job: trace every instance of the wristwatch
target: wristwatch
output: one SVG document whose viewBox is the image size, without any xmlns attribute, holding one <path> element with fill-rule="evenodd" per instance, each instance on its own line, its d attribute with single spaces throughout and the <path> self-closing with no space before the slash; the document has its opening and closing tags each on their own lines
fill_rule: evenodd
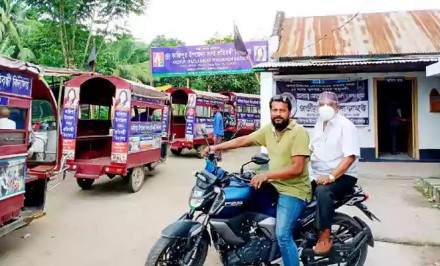
<svg viewBox="0 0 440 266">
<path fill-rule="evenodd" d="M 331 174 L 328 175 L 330 180 L 333 182 L 335 181 L 335 177 Z"/>
</svg>

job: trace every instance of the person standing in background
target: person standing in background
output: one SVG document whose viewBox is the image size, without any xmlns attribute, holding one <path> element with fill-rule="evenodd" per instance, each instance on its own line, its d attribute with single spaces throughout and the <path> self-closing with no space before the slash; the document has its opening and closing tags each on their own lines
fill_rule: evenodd
<svg viewBox="0 0 440 266">
<path fill-rule="evenodd" d="M 392 100 L 390 106 L 389 106 L 387 111 L 390 130 L 390 134 L 391 152 L 392 155 L 397 155 L 399 152 L 398 145 L 400 138 L 401 140 L 401 135 L 404 130 L 403 124 L 409 120 L 402 117 L 402 110 L 396 100 Z"/>
<path fill-rule="evenodd" d="M 216 145 L 222 143 L 224 136 L 224 126 L 222 114 L 219 112 L 219 108 L 217 104 L 212 107 L 213 115 L 213 126 L 214 144 Z M 219 150 L 215 152 L 219 162 L 222 160 L 222 152 L 223 151 Z"/>
</svg>

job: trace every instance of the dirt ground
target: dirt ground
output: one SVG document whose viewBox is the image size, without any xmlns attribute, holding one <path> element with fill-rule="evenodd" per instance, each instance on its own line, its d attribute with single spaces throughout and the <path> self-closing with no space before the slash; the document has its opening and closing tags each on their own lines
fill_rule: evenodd
<svg viewBox="0 0 440 266">
<path fill-rule="evenodd" d="M 131 195 L 124 186 L 120 178 L 110 180 L 106 177 L 101 177 L 91 191 L 81 191 L 72 176 L 68 176 L 66 180 L 51 189 L 47 198 L 47 215 L 31 224 L 0 239 L 0 266 L 95 266 L 144 265 L 147 254 L 164 227 L 175 220 L 184 212 L 188 210 L 188 195 L 194 183 L 193 172 L 204 167 L 204 162 L 191 154 L 185 154 L 181 157 L 170 156 L 166 164 L 159 166 L 154 176 L 148 177 L 142 190 Z M 411 243 L 419 242 L 440 243 L 440 210 L 431 208 L 427 202 L 413 189 L 414 179 L 408 178 L 366 178 L 360 183 L 372 197 L 366 204 L 382 219 L 382 223 L 370 223 L 376 238 L 395 243 L 376 242 L 376 247 L 369 250 L 367 265 L 394 265 L 405 266 L 440 265 L 440 247 L 412 246 Z M 241 163 L 245 161 L 259 149 L 247 148 L 226 153 L 222 165 L 227 169 L 238 170 Z M 211 249 L 206 265 L 219 265 L 215 252 Z M 347 208 L 346 212 L 353 213 L 366 220 L 365 216 Z M 406 242 L 406 245 L 394 244 L 398 242 Z"/>
</svg>

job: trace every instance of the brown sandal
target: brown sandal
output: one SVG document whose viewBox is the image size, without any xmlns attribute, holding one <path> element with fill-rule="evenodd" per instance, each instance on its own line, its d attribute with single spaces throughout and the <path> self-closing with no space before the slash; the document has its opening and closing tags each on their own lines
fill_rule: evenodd
<svg viewBox="0 0 440 266">
<path fill-rule="evenodd" d="M 316 245 L 313 249 L 314 249 L 315 254 L 322 255 L 324 255 L 330 252 L 333 246 L 333 242 L 331 239 L 327 240 L 321 240 L 319 239 Z"/>
</svg>

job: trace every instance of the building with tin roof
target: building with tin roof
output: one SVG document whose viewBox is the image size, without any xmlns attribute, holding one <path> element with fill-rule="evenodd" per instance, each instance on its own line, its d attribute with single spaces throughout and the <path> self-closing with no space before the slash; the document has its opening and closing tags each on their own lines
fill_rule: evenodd
<svg viewBox="0 0 440 266">
<path fill-rule="evenodd" d="M 290 94 L 294 101 L 294 118 L 307 128 L 312 128 L 317 121 L 316 98 L 321 91 L 329 90 L 337 92 L 342 107 L 341 113 L 351 120 L 358 128 L 361 139 L 361 161 L 440 161 L 440 141 L 435 137 L 440 130 L 440 10 L 411 11 L 311 17 L 286 17 L 282 11 L 277 14 L 269 44 L 270 61 L 254 66 L 255 70 L 261 72 L 261 104 L 262 123 L 270 123 L 270 114 L 267 103 L 272 95 L 282 93 Z M 400 118 L 398 123 L 393 115 L 396 111 Z M 399 125 L 395 131 L 394 123 Z"/>
</svg>

